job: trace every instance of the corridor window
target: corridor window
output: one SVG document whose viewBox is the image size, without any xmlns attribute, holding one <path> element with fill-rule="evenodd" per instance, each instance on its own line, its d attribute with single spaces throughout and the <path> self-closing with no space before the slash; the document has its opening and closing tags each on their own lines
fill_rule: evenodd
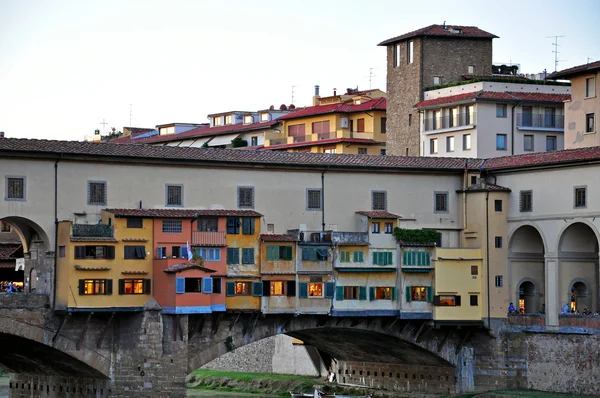
<svg viewBox="0 0 600 398">
<path fill-rule="evenodd" d="M 307 210 L 322 210 L 321 189 L 307 189 Z"/>
<path fill-rule="evenodd" d="M 238 187 L 238 208 L 254 208 L 254 187 Z"/>
<path fill-rule="evenodd" d="M 574 207 L 577 208 L 585 208 L 586 206 L 586 187 L 576 187 L 574 190 Z"/>
<path fill-rule="evenodd" d="M 162 223 L 162 232 L 165 233 L 181 233 L 182 231 L 182 221 L 180 220 L 163 220 Z"/>
<path fill-rule="evenodd" d="M 426 287 L 420 286 L 416 287 L 411 287 L 411 297 L 412 301 L 427 301 L 427 291 Z"/>
<path fill-rule="evenodd" d="M 346 300 L 356 300 L 360 297 L 358 297 L 358 293 L 359 289 L 358 286 L 345 286 L 344 289 L 344 294 L 343 298 Z"/>
<path fill-rule="evenodd" d="M 20 177 L 6 176 L 6 187 L 5 200 L 12 201 L 24 201 L 26 198 L 25 177 Z"/>
<path fill-rule="evenodd" d="M 380 120 L 380 130 L 382 134 L 385 134 L 387 131 L 387 119 L 386 117 L 382 117 Z M 410 120 L 410 116 L 409 114 L 409 118 Z"/>
<path fill-rule="evenodd" d="M 323 297 L 323 283 L 308 283 L 308 296 L 311 297 Z"/>
<path fill-rule="evenodd" d="M 435 200 L 434 207 L 435 205 L 435 212 L 448 212 L 448 193 L 446 192 L 435 192 L 434 196 Z"/>
<path fill-rule="evenodd" d="M 167 184 L 165 190 L 166 188 L 166 206 L 171 207 L 178 207 L 183 206 L 183 185 L 181 184 L 175 185 Z"/>
<path fill-rule="evenodd" d="M 520 191 L 519 203 L 520 211 L 523 212 L 528 212 L 532 211 L 532 191 L 528 190 L 530 191 Z"/>
<path fill-rule="evenodd" d="M 507 150 L 507 135 L 505 134 L 497 134 L 496 137 L 496 149 L 499 150 Z"/>
<path fill-rule="evenodd" d="M 238 295 L 247 296 L 251 294 L 251 282 L 236 282 L 235 285 L 235 295 Z"/>
<path fill-rule="evenodd" d="M 375 299 L 378 300 L 392 300 L 392 294 L 393 288 L 391 287 L 376 287 L 375 290 Z"/>
<path fill-rule="evenodd" d="M 106 181 L 88 181 L 88 205 L 107 205 L 107 190 Z"/>
<path fill-rule="evenodd" d="M 379 210 L 383 211 L 387 210 L 387 195 L 386 191 L 372 191 L 372 210 Z"/>
</svg>

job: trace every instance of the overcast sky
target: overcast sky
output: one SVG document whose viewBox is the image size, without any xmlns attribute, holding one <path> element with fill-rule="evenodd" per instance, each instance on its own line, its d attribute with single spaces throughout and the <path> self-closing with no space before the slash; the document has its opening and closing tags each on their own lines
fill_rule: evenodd
<svg viewBox="0 0 600 398">
<path fill-rule="evenodd" d="M 381 41 L 431 24 L 473 25 L 500 36 L 494 42 L 494 62 L 518 63 L 526 74 L 554 70 L 553 40 L 546 36 L 559 35 L 560 69 L 600 59 L 600 24 L 596 23 L 600 12 L 600 0 L 563 1 L 418 1 L 380 0 L 362 1 L 304 0 L 298 1 L 234 0 L 208 1 L 136 1 L 132 0 L 64 1 L 0 0 L 0 129 L 8 137 L 19 137 L 81 140 L 96 129 L 122 128 L 131 124 L 137 127 L 149 127 L 172 122 L 202 123 L 207 121 L 206 114 L 235 110 L 255 110 L 292 103 L 292 86 L 296 106 L 310 105 L 315 83 L 321 85 L 321 95 L 331 95 L 334 87 L 340 90 L 350 87 L 369 88 L 369 72 L 372 67 L 372 87 L 385 89 L 385 49 L 376 45 Z"/>
</svg>

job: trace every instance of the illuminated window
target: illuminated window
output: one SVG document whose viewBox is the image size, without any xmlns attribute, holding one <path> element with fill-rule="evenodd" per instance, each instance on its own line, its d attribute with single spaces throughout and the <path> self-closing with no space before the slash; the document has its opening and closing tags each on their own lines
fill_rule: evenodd
<svg viewBox="0 0 600 398">
<path fill-rule="evenodd" d="M 253 116 L 251 115 L 247 115 L 245 116 L 244 117 L 244 124 L 249 124 L 253 123 Z"/>
<path fill-rule="evenodd" d="M 235 295 L 250 295 L 251 293 L 251 283 L 249 282 L 236 282 L 235 285 Z"/>
<path fill-rule="evenodd" d="M 260 114 L 260 121 L 263 122 L 269 121 L 270 117 L 270 114 L 265 112 L 264 112 Z"/>
<path fill-rule="evenodd" d="M 440 296 L 439 298 L 440 306 L 455 306 L 456 304 L 455 296 Z"/>
<path fill-rule="evenodd" d="M 270 284 L 270 295 L 273 296 L 280 296 L 284 295 L 284 287 L 285 285 L 283 281 L 271 281 Z"/>
<path fill-rule="evenodd" d="M 392 288 L 390 287 L 376 287 L 375 292 L 375 298 L 378 300 L 391 300 L 392 298 Z"/>
<path fill-rule="evenodd" d="M 225 124 L 228 125 L 233 123 L 233 115 L 229 115 L 225 116 Z"/>
<path fill-rule="evenodd" d="M 143 294 L 144 292 L 144 279 L 140 279 L 128 280 L 127 279 L 123 281 L 124 285 L 123 294 Z"/>
<path fill-rule="evenodd" d="M 83 280 L 83 295 L 104 295 L 105 293 L 106 280 L 102 279 L 95 279 L 91 280 Z"/>
<path fill-rule="evenodd" d="M 418 287 L 412 287 L 411 290 L 411 297 L 412 301 L 427 301 L 426 291 L 426 287 L 422 287 L 420 286 Z"/>
<path fill-rule="evenodd" d="M 311 297 L 323 297 L 323 283 L 308 283 L 308 296 Z"/>
</svg>

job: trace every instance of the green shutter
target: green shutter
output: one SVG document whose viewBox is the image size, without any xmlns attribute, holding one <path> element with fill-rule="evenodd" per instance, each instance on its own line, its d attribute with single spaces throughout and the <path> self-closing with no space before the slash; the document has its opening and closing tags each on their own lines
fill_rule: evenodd
<svg viewBox="0 0 600 398">
<path fill-rule="evenodd" d="M 407 265 L 409 265 L 409 259 L 408 261 L 409 256 L 409 252 L 405 251 L 404 251 L 402 255 L 402 264 L 406 266 Z"/>
<path fill-rule="evenodd" d="M 376 298 L 376 288 L 374 287 L 369 287 L 369 299 L 370 301 L 374 301 Z"/>
<path fill-rule="evenodd" d="M 354 258 L 354 262 L 357 263 L 361 263 L 364 261 L 363 252 L 361 251 L 355 251 L 353 252 Z"/>
<path fill-rule="evenodd" d="M 285 251 L 285 260 L 291 261 L 292 259 L 292 246 L 286 246 Z"/>
<path fill-rule="evenodd" d="M 391 252 L 387 252 L 386 255 L 386 265 L 392 265 L 393 263 L 393 253 Z"/>
<path fill-rule="evenodd" d="M 276 261 L 278 258 L 278 246 L 267 246 L 266 249 L 266 260 L 269 261 Z M 277 257 L 275 257 L 275 251 L 277 251 Z"/>
<path fill-rule="evenodd" d="M 261 297 L 263 294 L 263 283 L 261 282 L 253 282 L 252 285 L 252 295 L 256 297 Z"/>
<path fill-rule="evenodd" d="M 335 284 L 334 282 L 326 282 L 325 285 L 325 291 L 324 298 L 328 298 L 333 299 L 334 296 Z"/>
<path fill-rule="evenodd" d="M 396 287 L 391 287 L 392 299 L 393 301 L 397 300 L 397 296 Z"/>
<path fill-rule="evenodd" d="M 343 251 L 340 251 L 340 262 L 345 263 L 351 262 L 350 261 L 350 251 L 345 250 L 341 250 Z"/>
<path fill-rule="evenodd" d="M 405 290 L 406 302 L 411 302 L 411 288 L 410 286 L 406 286 Z"/>
<path fill-rule="evenodd" d="M 428 286 L 427 288 L 426 286 L 426 290 L 427 300 L 429 302 L 433 302 L 433 288 L 432 286 Z"/>
<path fill-rule="evenodd" d="M 344 297 L 344 287 L 342 286 L 336 286 L 336 292 L 335 297 L 336 295 L 336 301 L 343 301 Z"/>
<path fill-rule="evenodd" d="M 304 247 L 306 248 L 302 248 L 302 261 L 314 261 L 311 259 L 313 252 L 312 254 L 313 250 L 312 248 L 308 248 Z"/>
<path fill-rule="evenodd" d="M 431 257 L 429 252 L 425 252 L 425 256 L 424 265 L 429 266 L 431 265 Z"/>
<path fill-rule="evenodd" d="M 367 298 L 367 287 L 365 286 L 359 286 L 359 300 L 366 300 Z"/>
<path fill-rule="evenodd" d="M 377 252 L 373 252 L 373 265 L 378 265 L 378 261 L 379 257 Z"/>
<path fill-rule="evenodd" d="M 234 296 L 235 294 L 235 282 L 227 282 L 226 285 L 226 296 Z"/>
<path fill-rule="evenodd" d="M 308 283 L 304 282 L 299 282 L 299 298 L 307 298 L 308 296 Z"/>
</svg>

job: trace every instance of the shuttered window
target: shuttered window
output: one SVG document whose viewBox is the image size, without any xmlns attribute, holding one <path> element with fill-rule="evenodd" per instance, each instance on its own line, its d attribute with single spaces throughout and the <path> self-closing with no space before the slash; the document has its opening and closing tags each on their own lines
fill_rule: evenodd
<svg viewBox="0 0 600 398">
<path fill-rule="evenodd" d="M 392 265 L 393 263 L 393 253 L 391 252 L 373 252 L 373 264 L 376 265 Z"/>
<path fill-rule="evenodd" d="M 325 261 L 329 258 L 328 248 L 320 248 L 306 247 L 302 249 L 302 261 Z"/>
<path fill-rule="evenodd" d="M 255 222 L 254 218 L 248 217 L 242 217 L 242 234 L 247 235 L 254 235 L 255 231 Z"/>
<path fill-rule="evenodd" d="M 240 263 L 239 252 L 239 248 L 227 248 L 227 264 L 238 264 Z"/>
<path fill-rule="evenodd" d="M 357 263 L 361 263 L 364 262 L 364 253 L 361 251 L 354 251 L 353 254 L 353 262 Z"/>
<path fill-rule="evenodd" d="M 288 136 L 292 136 L 295 137 L 300 136 L 304 136 L 306 135 L 305 130 L 305 125 L 303 124 L 300 124 L 296 125 L 292 125 L 288 126 Z"/>
<path fill-rule="evenodd" d="M 422 251 L 404 251 L 403 254 L 403 265 L 408 266 L 430 266 L 431 262 L 430 253 Z"/>
<path fill-rule="evenodd" d="M 387 210 L 387 195 L 386 191 L 372 191 L 372 210 L 376 210 L 385 211 Z"/>
<path fill-rule="evenodd" d="M 254 248 L 243 248 L 242 251 L 242 264 L 253 264 L 255 263 L 254 254 Z"/>
<path fill-rule="evenodd" d="M 254 187 L 238 187 L 238 208 L 254 208 Z"/>
<path fill-rule="evenodd" d="M 350 261 L 350 251 L 345 250 L 341 250 L 343 251 L 340 251 L 340 262 L 345 263 L 351 262 Z"/>
<path fill-rule="evenodd" d="M 361 119 L 357 119 L 357 132 L 365 132 L 365 119 L 363 118 L 359 118 Z"/>
<path fill-rule="evenodd" d="M 284 260 L 288 261 L 292 260 L 292 246 L 266 246 L 266 257 L 267 261 L 273 261 Z"/>
<path fill-rule="evenodd" d="M 88 181 L 88 205 L 107 205 L 107 187 L 105 181 Z"/>
<path fill-rule="evenodd" d="M 227 220 L 227 234 L 239 234 L 240 225 L 241 223 L 239 218 L 235 217 L 228 217 Z"/>
<path fill-rule="evenodd" d="M 312 125 L 312 133 L 315 134 L 322 134 L 329 133 L 330 131 L 330 122 L 328 119 L 327 121 L 313 122 Z"/>
</svg>

